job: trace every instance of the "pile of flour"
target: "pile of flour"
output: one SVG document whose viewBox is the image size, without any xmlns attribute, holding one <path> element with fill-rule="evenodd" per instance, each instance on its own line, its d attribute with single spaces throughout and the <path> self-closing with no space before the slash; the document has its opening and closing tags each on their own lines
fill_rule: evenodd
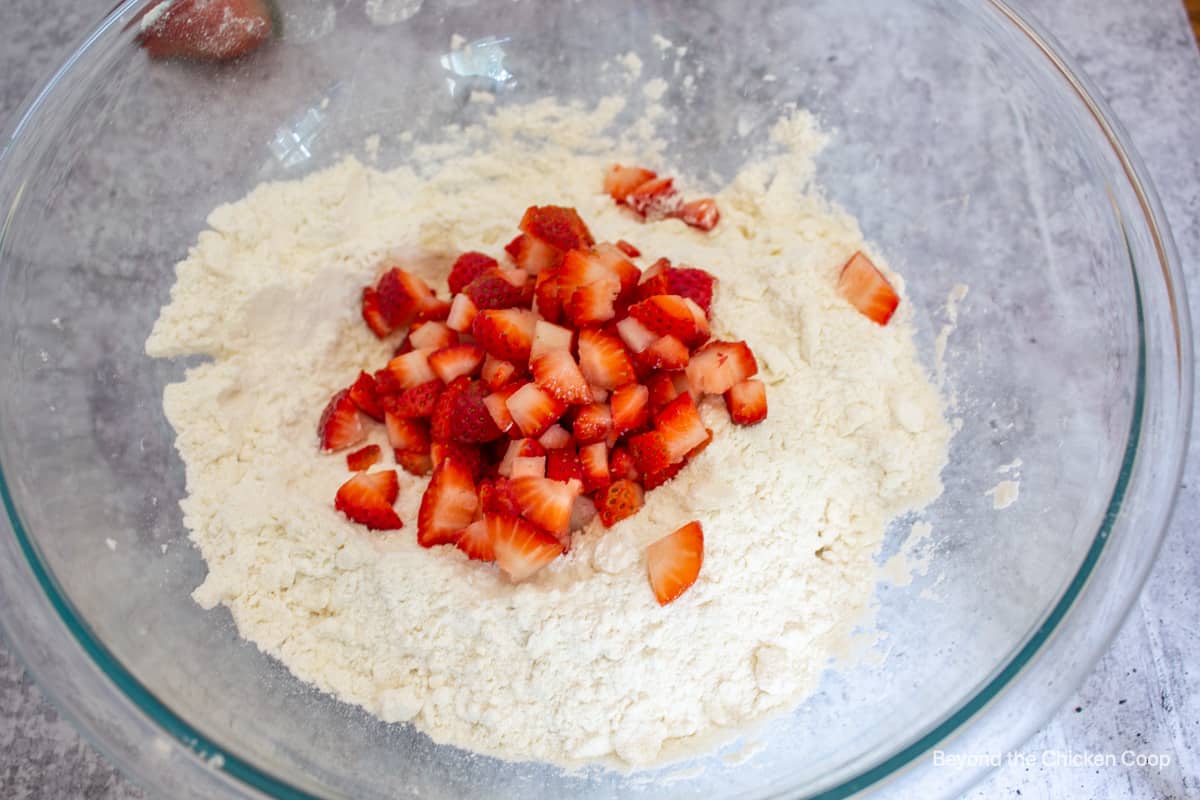
<svg viewBox="0 0 1200 800">
<path fill-rule="evenodd" d="M 820 199 L 810 184 L 813 158 L 823 141 L 806 114 L 793 114 L 774 128 L 775 154 L 747 167 L 717 196 L 723 221 L 710 235 L 671 221 L 643 225 L 601 192 L 602 171 L 613 159 L 637 164 L 662 143 L 597 140 L 622 107 L 611 99 L 588 111 L 546 103 L 498 110 L 485 125 L 453 131 L 439 147 L 415 153 L 420 169 L 371 170 L 352 158 L 298 181 L 261 185 L 243 200 L 217 208 L 177 273 L 177 283 L 146 345 L 154 357 L 202 353 L 212 358 L 165 391 L 164 402 L 187 473 L 184 520 L 210 571 L 193 596 L 204 607 L 228 605 L 241 633 L 304 680 L 389 721 L 410 721 L 437 741 L 512 759 L 642 766 L 688 752 L 804 699 L 869 605 L 878 572 L 873 560 L 888 521 L 937 497 L 950 435 L 939 396 L 918 362 L 907 301 L 887 328 L 870 322 L 835 293 L 837 270 L 865 241 L 854 220 Z M 576 536 L 571 552 L 519 586 L 449 546 L 426 550 L 415 541 L 416 514 L 425 481 L 402 472 L 398 509 L 406 528 L 388 536 L 368 532 L 334 511 L 332 497 L 348 475 L 343 454 L 319 454 L 315 426 L 329 395 L 387 360 L 396 342 L 378 342 L 358 317 L 360 290 L 396 261 L 445 293 L 445 276 L 455 253 L 476 248 L 499 256 L 527 205 L 574 205 L 600 240 L 629 239 L 647 254 L 706 269 L 721 279 L 713 309 L 713 336 L 746 340 L 757 355 L 771 406 L 767 422 L 752 428 L 733 427 L 719 401 L 706 401 L 701 412 L 716 438 L 675 480 L 649 494 L 643 511 L 607 531 L 597 522 Z M 643 548 L 693 518 L 704 523 L 706 552 L 698 582 L 676 602 L 659 608 L 648 585 Z M 704 188 L 684 178 L 682 188 L 695 195 Z"/>
</svg>

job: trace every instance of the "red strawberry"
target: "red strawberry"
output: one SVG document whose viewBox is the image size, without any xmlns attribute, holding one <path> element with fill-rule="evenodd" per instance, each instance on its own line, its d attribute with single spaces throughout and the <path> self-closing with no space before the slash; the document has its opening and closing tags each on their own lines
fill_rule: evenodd
<svg viewBox="0 0 1200 800">
<path fill-rule="evenodd" d="M 373 374 L 376 395 L 380 398 L 381 403 L 387 398 L 392 398 L 400 396 L 405 390 L 399 384 L 389 370 L 385 367 L 384 369 L 378 370 Z"/>
<path fill-rule="evenodd" d="M 648 408 L 649 392 L 645 386 L 638 384 L 628 384 L 617 389 L 610 398 L 610 404 L 613 426 L 613 432 L 619 435 L 639 429 L 647 422 L 649 414 Z"/>
<path fill-rule="evenodd" d="M 434 411 L 431 430 L 434 438 L 439 441 L 453 441 L 471 444 L 488 442 L 500 437 L 502 432 L 495 423 L 484 401 L 487 391 L 483 385 L 464 376 L 454 380 L 439 398 Z"/>
<path fill-rule="evenodd" d="M 487 562 L 494 561 L 495 555 L 490 535 L 487 529 L 487 523 L 483 518 L 473 522 L 460 532 L 455 542 L 456 546 L 461 550 L 471 559 Z"/>
<path fill-rule="evenodd" d="M 235 59 L 251 52 L 272 36 L 273 27 L 271 9 L 266 0 L 174 0 L 139 34 L 138 41 L 150 57 L 155 59 L 176 58 L 219 61 Z"/>
<path fill-rule="evenodd" d="M 673 294 L 685 297 L 693 301 L 707 314 L 711 311 L 711 307 L 716 279 L 704 270 L 688 267 L 670 268 L 666 273 L 667 291 L 659 293 L 664 294 Z"/>
<path fill-rule="evenodd" d="M 448 460 L 453 460 L 464 466 L 474 479 L 478 479 L 483 469 L 483 459 L 481 451 L 478 446 L 456 442 L 442 442 L 434 441 L 431 445 L 430 453 L 434 467 L 442 464 Z"/>
<path fill-rule="evenodd" d="M 636 319 L 632 317 L 626 317 L 617 323 L 617 331 L 621 339 L 628 349 L 634 354 L 641 353 L 657 340 L 660 335 L 649 329 Z"/>
<path fill-rule="evenodd" d="M 429 366 L 437 377 L 447 384 L 461 376 L 473 376 L 480 368 L 484 358 L 484 352 L 474 344 L 466 344 L 442 348 L 432 353 L 428 359 Z"/>
<path fill-rule="evenodd" d="M 641 252 L 637 247 L 625 240 L 618 240 L 616 243 L 616 247 L 629 258 L 635 258 L 641 256 Z"/>
<path fill-rule="evenodd" d="M 524 235 L 517 237 L 507 248 L 517 265 L 531 275 L 538 275 L 544 272 L 556 269 L 562 262 L 563 252 L 557 248 L 535 237 Z"/>
<path fill-rule="evenodd" d="M 580 449 L 578 457 L 583 473 L 582 480 L 586 490 L 591 491 L 606 487 L 610 484 L 611 480 L 609 470 L 608 449 L 604 442 L 596 442 Z"/>
<path fill-rule="evenodd" d="M 474 480 L 469 468 L 454 457 L 443 460 L 435 469 L 428 487 L 423 496 L 418 515 L 418 543 L 425 547 L 431 547 L 439 544 L 454 543 L 459 532 L 473 521 L 478 502 Z"/>
<path fill-rule="evenodd" d="M 545 449 L 535 439 L 517 439 L 509 442 L 497 469 L 498 474 L 504 477 L 511 477 L 512 468 L 517 458 L 533 458 L 547 455 Z"/>
<path fill-rule="evenodd" d="M 889 322 L 899 303 L 899 297 L 891 284 L 875 266 L 866 255 L 860 251 L 855 253 L 842 269 L 838 282 L 838 291 L 862 314 L 878 324 L 885 325 Z"/>
<path fill-rule="evenodd" d="M 687 224 L 704 231 L 710 231 L 716 226 L 720 218 L 719 210 L 713 198 L 705 198 L 684 203 L 670 216 L 678 218 Z"/>
<path fill-rule="evenodd" d="M 347 465 L 349 470 L 357 472 L 366 470 L 381 460 L 381 448 L 377 445 L 371 444 L 346 455 Z"/>
<path fill-rule="evenodd" d="M 617 314 L 615 306 L 621 287 L 615 278 L 606 278 L 578 287 L 569 297 L 563 307 L 564 316 L 576 328 L 600 324 L 614 318 Z"/>
<path fill-rule="evenodd" d="M 667 438 L 659 431 L 653 430 L 631 437 L 628 442 L 629 451 L 639 472 L 643 475 L 654 473 L 668 468 L 679 459 L 673 459 L 667 444 Z"/>
<path fill-rule="evenodd" d="M 573 208 L 553 206 L 532 206 L 526 210 L 519 226 L 524 233 L 562 251 L 592 247 L 594 241 L 584 222 Z"/>
<path fill-rule="evenodd" d="M 437 401 L 443 392 L 445 388 L 440 379 L 436 378 L 405 390 L 392 402 L 386 404 L 388 412 L 398 417 L 406 419 L 429 418 L 433 416 Z"/>
<path fill-rule="evenodd" d="M 655 417 L 655 429 L 663 438 L 672 464 L 682 460 L 696 447 L 707 440 L 709 432 L 704 426 L 698 410 L 689 393 L 682 393 Z M 638 464 L 643 473 L 648 471 Z"/>
<path fill-rule="evenodd" d="M 709 331 L 706 315 L 696 303 L 677 295 L 656 295 L 633 305 L 629 309 L 628 315 L 659 336 L 671 335 L 691 349 L 699 346 L 708 339 Z"/>
<path fill-rule="evenodd" d="M 547 428 L 559 419 L 567 408 L 551 395 L 541 389 L 535 383 L 526 383 L 508 398 L 507 405 L 512 418 L 521 432 L 527 437 L 537 437 L 543 434 Z"/>
<path fill-rule="evenodd" d="M 575 446 L 575 440 L 571 433 L 559 424 L 553 424 L 547 428 L 545 432 L 536 440 L 545 450 L 561 449 Z"/>
<path fill-rule="evenodd" d="M 429 474 L 433 467 L 433 461 L 432 456 L 428 453 L 421 453 L 398 451 L 394 451 L 394 457 L 397 464 L 402 467 L 405 471 L 417 476 L 423 476 Z"/>
<path fill-rule="evenodd" d="M 641 509 L 645 500 L 642 488 L 632 480 L 622 479 L 614 481 L 608 488 L 597 491 L 593 498 L 602 522 L 606 527 L 611 527 L 621 520 L 631 516 Z"/>
<path fill-rule="evenodd" d="M 634 381 L 636 377 L 633 366 L 628 353 L 620 339 L 593 329 L 585 329 L 579 333 L 579 363 L 585 379 L 594 386 L 610 390 Z"/>
<path fill-rule="evenodd" d="M 365 287 L 362 294 L 362 318 L 367 325 L 378 338 L 382 339 L 389 335 L 395 329 L 388 322 L 380 309 L 378 293 L 373 287 Z"/>
<path fill-rule="evenodd" d="M 566 482 L 572 479 L 578 480 L 582 482 L 584 477 L 580 458 L 573 448 L 561 448 L 547 451 L 545 473 L 545 477 L 555 481 Z"/>
<path fill-rule="evenodd" d="M 318 435 L 321 448 L 325 451 L 334 451 L 344 449 L 360 443 L 366 438 L 367 433 L 358 407 L 351 397 L 349 390 L 342 390 L 334 395 L 322 413 L 318 426 Z"/>
<path fill-rule="evenodd" d="M 558 267 L 543 270 L 536 276 L 534 292 L 534 309 L 547 321 L 553 323 L 561 321 L 563 300 L 560 294 L 560 288 L 558 282 Z"/>
<path fill-rule="evenodd" d="M 507 432 L 513 427 L 514 422 L 507 406 L 508 399 L 521 385 L 513 383 L 484 396 L 484 403 L 496 426 L 503 432 Z"/>
<path fill-rule="evenodd" d="M 613 164 L 605 174 L 603 188 L 616 202 L 621 203 L 638 187 L 657 177 L 653 171 L 638 167 L 626 167 L 619 164 Z"/>
<path fill-rule="evenodd" d="M 672 379 L 672 373 L 657 371 L 648 375 L 643 382 L 649 392 L 648 403 L 650 413 L 656 414 L 664 408 L 678 396 L 679 392 L 676 388 Z"/>
<path fill-rule="evenodd" d="M 494 258 L 479 252 L 472 251 L 461 254 L 453 264 L 448 280 L 449 291 L 453 295 L 461 293 L 465 287 L 482 274 L 490 269 L 498 267 L 498 263 Z"/>
<path fill-rule="evenodd" d="M 537 318 L 532 311 L 517 309 L 483 310 L 476 316 L 472 329 L 478 345 L 487 353 L 498 359 L 514 362 L 527 360 L 531 349 L 534 329 Z"/>
<path fill-rule="evenodd" d="M 414 322 L 407 335 L 407 340 L 413 349 L 439 349 L 453 346 L 459 343 L 458 334 L 444 322 L 439 321 Z"/>
<path fill-rule="evenodd" d="M 620 281 L 622 297 L 627 297 L 638 284 L 642 274 L 640 269 L 626 257 L 625 253 L 616 245 L 606 242 L 596 245 L 593 251 L 594 256 Z"/>
<path fill-rule="evenodd" d="M 449 311 L 449 304 L 437 299 L 430 287 L 418 277 L 399 268 L 392 268 L 381 277 L 377 286 L 380 309 L 385 319 L 394 328 L 404 327 L 415 320 L 443 319 Z"/>
<path fill-rule="evenodd" d="M 746 425 L 754 425 L 765 419 L 767 415 L 767 404 L 765 386 L 760 380 L 745 380 L 736 384 L 725 393 L 725 401 L 732 420 L 735 424 Z"/>
<path fill-rule="evenodd" d="M 355 382 L 349 389 L 349 395 L 359 409 L 373 418 L 380 421 L 383 419 L 383 410 L 376 387 L 375 379 L 369 374 L 361 371 Z"/>
<path fill-rule="evenodd" d="M 669 216 L 678 210 L 681 204 L 679 196 L 673 185 L 673 179 L 669 177 L 659 177 L 642 183 L 626 196 L 625 203 L 642 217 L 657 219 Z"/>
<path fill-rule="evenodd" d="M 394 450 L 403 452 L 426 453 L 430 452 L 430 437 L 427 423 L 423 420 L 401 418 L 389 413 L 386 417 L 386 426 L 389 443 Z"/>
<path fill-rule="evenodd" d="M 672 270 L 671 262 L 665 258 L 660 258 L 643 273 L 641 280 L 635 290 L 634 299 L 640 301 L 656 295 L 667 294 L 675 294 L 670 285 L 670 274 Z"/>
<path fill-rule="evenodd" d="M 360 472 L 348 480 L 338 489 L 335 499 L 335 507 L 353 521 L 363 524 L 374 530 L 393 530 L 401 528 L 403 524 L 393 507 L 399 492 L 398 478 L 394 469 L 374 473 Z"/>
<path fill-rule="evenodd" d="M 522 517 L 542 529 L 557 536 L 567 532 L 573 501 L 579 493 L 576 485 L 558 481 L 543 477 L 514 477 L 511 482 L 513 493 Z"/>
<path fill-rule="evenodd" d="M 524 270 L 503 270 L 495 268 L 486 271 L 473 280 L 463 291 L 473 302 L 478 310 L 499 309 L 529 306 L 533 296 L 534 285 Z"/>
<path fill-rule="evenodd" d="M 662 470 L 642 475 L 641 481 L 644 489 L 650 491 L 664 484 L 675 477 L 687 464 L 687 460 L 683 460 L 669 466 Z"/>
<path fill-rule="evenodd" d="M 546 474 L 547 464 L 547 460 L 545 456 L 537 457 L 519 457 L 513 460 L 510 478 L 513 480 L 529 477 L 543 478 Z"/>
<path fill-rule="evenodd" d="M 539 529 L 517 516 L 503 513 L 485 514 L 487 530 L 492 542 L 496 563 L 515 582 L 523 581 L 563 553 L 563 546 L 555 537 Z"/>
<path fill-rule="evenodd" d="M 704 539 L 701 524 L 694 520 L 650 545 L 646 550 L 646 556 L 649 580 L 653 592 L 660 606 L 665 605 L 676 599 L 695 583 L 703 563 Z"/>
<path fill-rule="evenodd" d="M 434 352 L 433 348 L 422 348 L 412 350 L 389 361 L 387 367 L 401 388 L 406 389 L 434 380 L 437 376 L 429 366 L 428 357 Z"/>
<path fill-rule="evenodd" d="M 641 477 L 632 458 L 624 444 L 620 444 L 611 449 L 608 458 L 610 476 L 613 481 L 623 479 L 637 481 Z"/>
<path fill-rule="evenodd" d="M 473 322 L 478 312 L 476 305 L 467 294 L 456 294 L 452 301 L 446 323 L 449 328 L 460 333 L 469 333 L 472 328 Z"/>
<path fill-rule="evenodd" d="M 757 363 L 751 349 L 743 342 L 711 341 L 692 355 L 686 370 L 687 378 L 692 389 L 699 393 L 716 395 L 723 394 L 735 384 L 755 375 L 758 370 Z"/>
<path fill-rule="evenodd" d="M 591 390 L 585 377 L 567 349 L 560 348 L 546 352 L 531 360 L 530 367 L 535 383 L 542 389 L 565 405 L 583 405 L 591 402 Z"/>
<path fill-rule="evenodd" d="M 571 350 L 574 335 L 571 330 L 539 319 L 535 325 L 533 341 L 531 346 L 530 359 L 536 359 L 541 355 L 552 350 L 559 349 Z"/>
<path fill-rule="evenodd" d="M 512 363 L 487 355 L 484 360 L 481 370 L 481 379 L 488 388 L 495 391 L 509 383 L 515 377 L 516 369 Z"/>
<path fill-rule="evenodd" d="M 659 338 L 644 351 L 635 356 L 636 363 L 645 371 L 655 371 L 659 370 L 672 371 L 685 368 L 689 360 L 689 351 L 686 345 L 674 336 L 666 335 Z"/>
<path fill-rule="evenodd" d="M 485 515 L 491 513 L 507 513 L 519 516 L 520 512 L 513 494 L 510 479 L 503 477 L 481 481 L 479 489 L 480 508 Z"/>
<path fill-rule="evenodd" d="M 612 416 L 611 411 L 607 403 L 593 403 L 579 409 L 574 417 L 573 428 L 574 435 L 579 444 L 588 444 L 604 441 L 612 429 Z"/>
</svg>

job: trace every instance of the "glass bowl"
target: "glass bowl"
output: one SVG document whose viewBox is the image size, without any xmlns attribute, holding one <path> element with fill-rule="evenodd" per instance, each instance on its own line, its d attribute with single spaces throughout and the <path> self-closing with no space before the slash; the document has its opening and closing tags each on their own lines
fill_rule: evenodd
<svg viewBox="0 0 1200 800">
<path fill-rule="evenodd" d="M 926 752 L 997 753 L 1022 741 L 1067 697 L 1105 649 L 1152 564 L 1172 503 L 1188 434 L 1192 374 L 1189 325 L 1175 251 L 1144 172 L 1103 105 L 1046 39 L 1005 3 L 982 0 L 780 0 L 765 3 L 477 2 L 466 0 L 279 1 L 282 35 L 248 58 L 223 66 L 149 61 L 133 41 L 144 2 L 125 2 L 101 23 L 18 119 L 0 162 L 0 365 L 0 485 L 7 517 L 0 541 L 0 616 L 9 641 L 63 712 L 132 778 L 165 797 L 692 797 L 843 796 L 868 789 L 885 795 L 935 797 L 959 791 L 983 769 L 936 769 Z M 480 112 L 463 92 L 487 88 L 501 105 L 550 95 L 589 102 L 619 87 L 603 63 L 632 50 L 644 65 L 643 79 L 674 77 L 657 34 L 671 41 L 696 82 L 696 92 L 668 91 L 664 99 L 690 121 L 671 144 L 678 161 L 723 178 L 765 145 L 769 124 L 789 103 L 810 109 L 835 136 L 819 162 L 819 180 L 905 276 L 931 370 L 938 348 L 958 424 L 942 498 L 927 511 L 929 572 L 907 585 L 880 585 L 875 613 L 886 642 L 878 657 L 827 675 L 818 694 L 792 713 L 762 724 L 740 747 L 684 765 L 628 775 L 596 768 L 569 773 L 540 764 L 507 763 L 438 745 L 408 726 L 387 725 L 311 689 L 238 636 L 226 611 L 204 612 L 188 597 L 205 572 L 179 519 L 184 473 L 160 404 L 163 386 L 180 378 L 187 362 L 151 361 L 142 346 L 173 281 L 173 271 L 212 208 L 266 180 L 297 177 L 359 150 L 365 136 L 381 132 L 380 164 L 404 164 L 413 146 Z M 1021 458 L 1019 500 L 1000 512 L 987 492 Z M 969 287 L 948 342 L 938 334 L 954 321 L 946 299 L 960 283 Z M 456 33 L 487 56 L 468 64 L 449 52 Z M 901 520 L 889 534 L 884 554 L 898 551 L 914 520 Z"/>
</svg>

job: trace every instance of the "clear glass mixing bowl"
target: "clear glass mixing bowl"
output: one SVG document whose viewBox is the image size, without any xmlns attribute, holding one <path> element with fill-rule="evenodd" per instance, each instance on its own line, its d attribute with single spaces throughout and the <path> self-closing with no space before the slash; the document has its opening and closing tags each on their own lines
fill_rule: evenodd
<svg viewBox="0 0 1200 800">
<path fill-rule="evenodd" d="M 163 796 L 482 797 L 839 797 L 863 790 L 932 798 L 956 791 L 979 772 L 931 768 L 929 749 L 992 753 L 1019 743 L 1061 703 L 1103 651 L 1141 586 L 1165 527 L 1187 440 L 1192 375 L 1187 314 L 1173 245 L 1142 169 L 1100 103 L 1042 36 L 1002 3 L 983 0 L 824 0 L 739 3 L 416 0 L 279 0 L 284 35 L 240 63 L 218 67 L 147 61 L 129 25 L 147 3 L 126 2 L 102 23 L 20 117 L 0 162 L 0 461 L 6 520 L 0 538 L 0 616 L 10 642 L 65 713 L 132 777 Z M 811 109 L 836 136 L 820 162 L 820 180 L 906 276 L 930 363 L 953 286 L 970 286 L 946 352 L 947 375 L 961 421 L 941 498 L 929 511 L 931 572 L 909 586 L 880 588 L 878 622 L 887 636 L 880 659 L 829 675 L 817 697 L 755 731 L 749 759 L 705 757 L 698 766 L 625 776 L 598 769 L 571 774 L 538 764 L 511 764 L 436 745 L 408 726 L 385 725 L 302 684 L 237 636 L 227 612 L 204 612 L 188 598 L 205 571 L 180 522 L 183 471 L 160 403 L 164 384 L 179 379 L 186 364 L 149 360 L 142 346 L 173 281 L 173 269 L 213 208 L 266 180 L 300 176 L 361 148 L 365 135 L 381 133 L 380 164 L 402 164 L 417 143 L 481 112 L 463 93 L 483 88 L 510 104 L 548 95 L 590 101 L 622 87 L 602 63 L 629 50 L 641 56 L 645 79 L 674 76 L 654 33 L 688 49 L 681 59 L 698 80 L 694 94 L 673 87 L 665 97 L 689 123 L 674 132 L 677 160 L 724 177 L 765 145 L 768 125 L 789 102 Z M 1022 459 L 1019 500 L 999 513 L 985 493 L 1014 458 Z M 477 44 L 473 61 L 448 55 L 453 33 Z M 888 553 L 898 548 L 912 521 L 903 520 L 889 536 Z"/>
</svg>

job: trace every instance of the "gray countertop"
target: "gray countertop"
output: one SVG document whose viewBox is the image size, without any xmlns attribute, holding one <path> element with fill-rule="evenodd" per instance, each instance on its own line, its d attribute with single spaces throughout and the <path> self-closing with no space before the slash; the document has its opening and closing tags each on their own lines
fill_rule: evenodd
<svg viewBox="0 0 1200 800">
<path fill-rule="evenodd" d="M 971 798 L 1200 798 L 1200 630 L 1195 623 L 1200 591 L 1200 464 L 1194 458 L 1186 473 L 1174 518 L 1161 556 L 1140 599 L 1115 642 L 1083 686 L 1021 753 L 967 795 Z M 1132 137 L 1157 186 L 1182 256 L 1192 308 L 1200 307 L 1200 155 L 1195 133 L 1200 126 L 1200 58 L 1180 0 L 1057 0 L 1026 0 L 1025 4 L 1095 81 Z M 12 656 L 0 644 L 0 798 L 139 798 L 143 797 L 59 717 Z M 68 49 L 112 4 L 114 0 L 10 0 L 0 5 L 0 28 L 6 40 L 0 51 L 0 128 L 22 101 L 68 55 Z M 1159 766 L 1056 766 L 1053 762 L 1068 754 L 1126 754 L 1160 755 Z"/>
</svg>

